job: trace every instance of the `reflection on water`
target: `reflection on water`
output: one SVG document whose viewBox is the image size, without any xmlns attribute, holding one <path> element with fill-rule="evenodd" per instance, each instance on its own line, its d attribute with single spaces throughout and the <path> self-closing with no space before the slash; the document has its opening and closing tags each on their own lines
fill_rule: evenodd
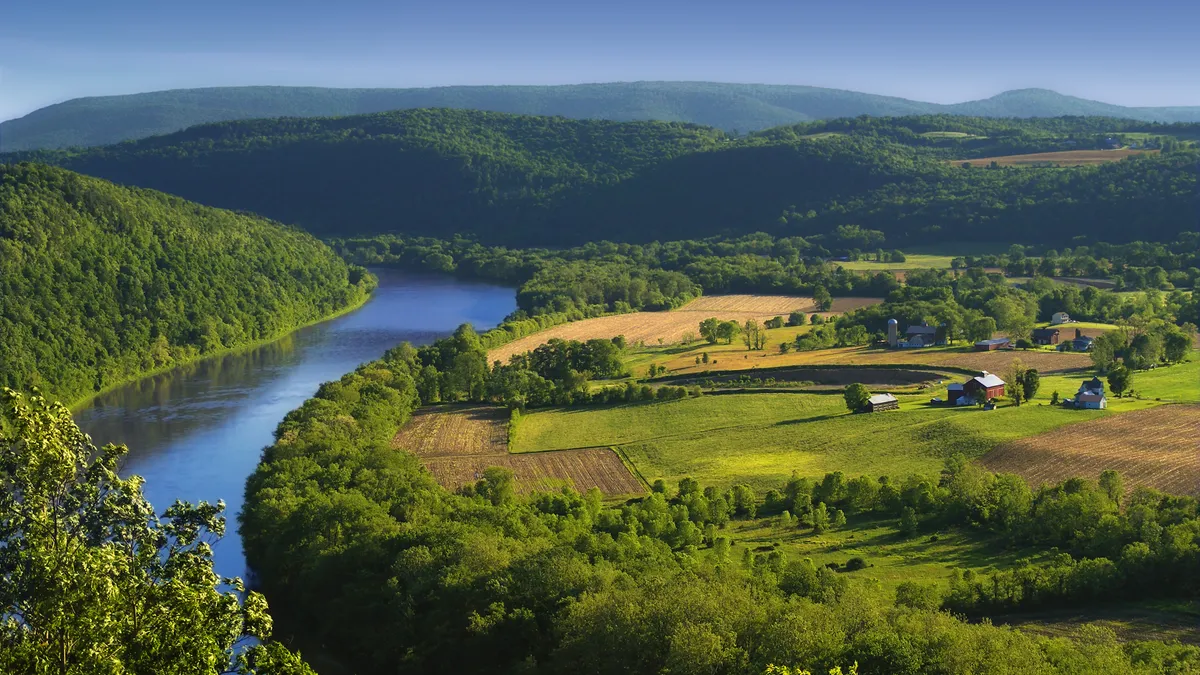
<svg viewBox="0 0 1200 675">
<path fill-rule="evenodd" d="M 261 347 L 202 361 L 122 387 L 97 398 L 90 407 L 75 414 L 79 424 L 98 443 L 126 443 L 131 449 L 121 473 L 142 475 L 146 480 L 145 493 L 160 512 L 176 499 L 226 501 L 230 529 L 216 548 L 216 572 L 225 576 L 244 576 L 245 564 L 233 517 L 241 507 L 244 481 L 257 464 L 262 448 L 271 442 L 273 431 L 283 416 L 313 394 L 321 382 L 337 378 L 363 362 L 374 359 L 399 342 L 427 343 L 467 321 L 481 328 L 493 326 L 516 307 L 513 290 L 437 277 L 412 276 L 377 269 L 381 285 L 374 296 L 361 310 L 328 322 L 301 330 Z"/>
</svg>

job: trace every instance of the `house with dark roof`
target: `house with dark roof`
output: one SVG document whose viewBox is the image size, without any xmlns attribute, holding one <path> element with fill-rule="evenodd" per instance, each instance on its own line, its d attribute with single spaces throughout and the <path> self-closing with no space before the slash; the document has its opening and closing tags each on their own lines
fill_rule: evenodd
<svg viewBox="0 0 1200 675">
<path fill-rule="evenodd" d="M 1079 409 L 1107 409 L 1107 402 L 1104 384 L 1098 377 L 1094 377 L 1090 380 L 1085 380 L 1081 385 L 1074 399 L 1069 399 L 1067 404 Z"/>
<path fill-rule="evenodd" d="M 1055 345 L 1059 343 L 1060 339 L 1060 330 L 1056 328 L 1039 328 L 1032 331 L 1031 339 L 1034 344 L 1043 345 Z"/>
</svg>

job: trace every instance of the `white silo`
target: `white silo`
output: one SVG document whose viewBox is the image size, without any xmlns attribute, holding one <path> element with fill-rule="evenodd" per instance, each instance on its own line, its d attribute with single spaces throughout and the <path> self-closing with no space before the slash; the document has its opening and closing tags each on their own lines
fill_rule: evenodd
<svg viewBox="0 0 1200 675">
<path fill-rule="evenodd" d="M 888 320 L 888 343 L 890 347 L 894 348 L 898 347 L 898 321 L 893 318 Z"/>
</svg>

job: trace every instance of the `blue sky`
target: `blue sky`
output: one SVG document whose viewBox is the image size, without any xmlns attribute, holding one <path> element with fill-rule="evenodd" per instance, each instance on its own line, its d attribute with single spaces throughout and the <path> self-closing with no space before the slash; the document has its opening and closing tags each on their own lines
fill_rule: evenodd
<svg viewBox="0 0 1200 675">
<path fill-rule="evenodd" d="M 543 84 L 643 80 L 697 80 L 817 85 L 947 103 L 982 98 L 1013 88 L 1038 87 L 1124 105 L 1200 105 L 1200 3 L 1153 0 L 1121 4 L 1108 0 L 1012 0 L 1008 2 L 892 0 L 691 2 L 434 0 L 420 3 L 373 0 L 210 0 L 184 3 L 159 0 L 17 0 L 0 3 L 0 121 L 73 97 L 204 86 L 267 84 L 361 87 L 400 87 L 463 84 Z"/>
</svg>

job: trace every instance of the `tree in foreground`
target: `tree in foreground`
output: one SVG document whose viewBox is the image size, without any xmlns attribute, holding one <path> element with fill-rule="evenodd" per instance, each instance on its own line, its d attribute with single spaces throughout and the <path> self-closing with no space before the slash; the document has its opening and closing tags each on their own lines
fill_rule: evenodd
<svg viewBox="0 0 1200 675">
<path fill-rule="evenodd" d="M 128 449 L 110 444 L 99 450 L 74 423 L 67 408 L 36 395 L 25 397 L 5 388 L 0 421 L 0 601 L 0 672 L 81 675 L 128 673 L 236 673 L 266 675 L 310 675 L 314 672 L 279 643 L 268 643 L 272 625 L 264 597 L 254 592 L 245 593 L 240 579 L 221 579 L 214 573 L 211 542 L 224 533 L 223 505 L 174 503 L 160 519 L 143 496 L 141 477 L 119 478 L 117 465 Z"/>
<path fill-rule="evenodd" d="M 1132 381 L 1132 373 L 1130 369 L 1123 365 L 1118 363 L 1110 368 L 1107 379 L 1110 389 L 1115 396 L 1120 397 L 1130 388 Z"/>
<path fill-rule="evenodd" d="M 870 397 L 870 393 L 865 386 L 860 383 L 852 383 L 845 388 L 844 397 L 847 409 L 851 412 L 862 412 L 866 410 L 868 406 Z"/>
</svg>

